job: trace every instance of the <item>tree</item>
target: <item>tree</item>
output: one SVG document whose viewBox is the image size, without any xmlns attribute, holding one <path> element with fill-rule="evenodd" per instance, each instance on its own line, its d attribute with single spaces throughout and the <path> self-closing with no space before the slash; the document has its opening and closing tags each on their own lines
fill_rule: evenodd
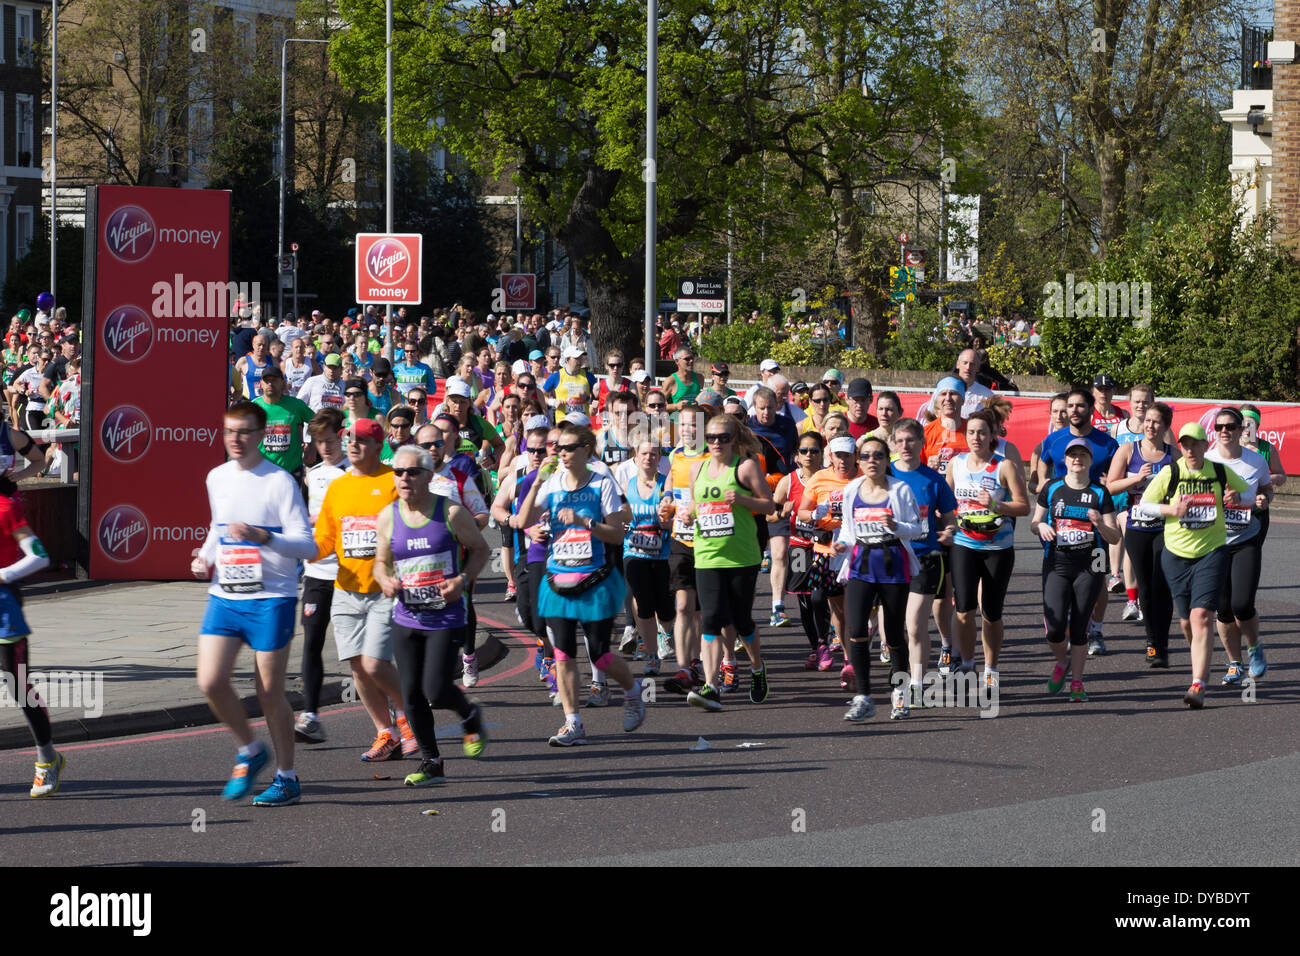
<svg viewBox="0 0 1300 956">
<path fill-rule="evenodd" d="M 849 294 L 867 298 L 864 263 L 870 256 L 847 207 L 872 180 L 864 169 L 875 164 L 877 181 L 907 174 L 904 156 L 937 151 L 935 142 L 919 142 L 914 123 L 921 116 L 899 93 L 909 82 L 913 96 L 951 87 L 930 81 L 924 54 L 908 62 L 901 28 L 880 26 L 897 22 L 916 28 L 927 52 L 927 28 L 898 0 L 816 0 L 801 4 L 779 0 L 679 0 L 660 7 L 658 168 L 642 167 L 646 42 L 643 6 L 563 0 L 544 4 L 431 4 L 400 0 L 395 7 L 396 134 L 409 145 L 442 144 L 486 177 L 511 172 L 531 215 L 564 245 L 583 278 L 592 305 L 592 332 L 599 345 L 640 352 L 645 251 L 642 215 L 646 177 L 657 177 L 657 246 L 685 260 L 713 237 L 758 204 L 766 169 L 770 196 L 791 196 L 782 183 L 822 190 L 819 213 L 838 200 L 845 236 L 835 254 L 838 274 L 857 283 Z M 331 42 L 332 61 L 344 80 L 377 100 L 382 94 L 383 14 L 376 3 L 341 0 L 340 9 L 352 27 Z M 823 49 L 834 51 L 837 73 L 827 71 L 823 90 L 814 93 Z M 817 233 L 828 219 L 803 223 L 804 230 Z M 929 115 L 943 115 L 948 107 L 929 106 Z M 888 96 L 860 93 L 886 87 Z M 823 48 L 809 41 L 825 35 Z"/>
</svg>

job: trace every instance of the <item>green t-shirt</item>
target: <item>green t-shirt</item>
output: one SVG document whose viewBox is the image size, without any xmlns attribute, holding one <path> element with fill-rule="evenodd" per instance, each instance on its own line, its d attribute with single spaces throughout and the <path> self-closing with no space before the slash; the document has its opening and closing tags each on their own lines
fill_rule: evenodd
<svg viewBox="0 0 1300 956">
<path fill-rule="evenodd" d="M 1198 471 L 1188 474 L 1186 462 L 1180 458 L 1171 465 L 1161 470 L 1150 482 L 1142 495 L 1142 501 L 1150 505 L 1164 504 L 1174 467 L 1178 469 L 1177 490 L 1168 503 L 1176 504 L 1182 495 L 1192 498 L 1187 514 L 1181 519 L 1171 516 L 1165 518 L 1165 546 L 1175 555 L 1189 560 L 1203 557 L 1226 544 L 1226 526 L 1223 499 L 1224 488 L 1217 478 L 1215 462 L 1206 460 Z M 1227 486 L 1243 495 L 1249 491 L 1248 483 L 1232 469 L 1221 465 Z"/>
<path fill-rule="evenodd" d="M 737 474 L 740 458 L 735 458 L 719 478 L 708 477 L 711 458 L 705 458 L 691 491 L 696 508 L 694 535 L 695 567 L 704 569 L 723 568 L 741 568 L 761 565 L 762 556 L 757 537 L 757 527 L 754 513 L 740 505 L 726 505 L 725 491 L 733 489 L 739 494 L 752 496 L 752 492 L 739 482 Z"/>
<path fill-rule="evenodd" d="M 689 382 L 684 384 L 675 371 L 666 384 L 673 384 L 674 390 L 667 400 L 672 404 L 677 404 L 685 402 L 694 402 L 701 392 L 703 385 L 703 377 L 698 373 L 693 373 Z"/>
<path fill-rule="evenodd" d="M 260 396 L 254 402 L 267 412 L 267 430 L 260 448 L 264 456 L 277 465 L 292 473 L 300 469 L 303 463 L 303 428 L 313 419 L 314 413 L 310 407 L 299 399 L 285 395 L 275 405 Z"/>
</svg>

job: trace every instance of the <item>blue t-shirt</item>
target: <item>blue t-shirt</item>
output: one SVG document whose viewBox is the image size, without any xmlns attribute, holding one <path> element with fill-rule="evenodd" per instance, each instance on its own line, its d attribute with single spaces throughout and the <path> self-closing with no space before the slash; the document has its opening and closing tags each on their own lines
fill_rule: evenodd
<svg viewBox="0 0 1300 956">
<path fill-rule="evenodd" d="M 922 516 L 928 522 L 928 533 L 926 538 L 912 542 L 913 551 L 919 557 L 941 549 L 937 537 L 937 515 L 957 510 L 956 498 L 943 475 L 923 464 L 910 471 L 904 471 L 890 464 L 889 474 L 904 482 L 913 492 Z"/>
<path fill-rule="evenodd" d="M 1068 425 L 1050 434 L 1044 441 L 1040 454 L 1041 459 L 1050 462 L 1052 469 L 1052 477 L 1064 477 L 1067 471 L 1064 459 L 1064 452 L 1067 445 L 1077 437 L 1086 441 L 1092 452 L 1092 463 L 1089 474 L 1089 481 L 1094 484 L 1099 484 L 1108 472 L 1111 460 L 1118 449 L 1118 444 L 1114 438 L 1103 430 L 1093 427 L 1087 435 L 1075 436 Z"/>
</svg>

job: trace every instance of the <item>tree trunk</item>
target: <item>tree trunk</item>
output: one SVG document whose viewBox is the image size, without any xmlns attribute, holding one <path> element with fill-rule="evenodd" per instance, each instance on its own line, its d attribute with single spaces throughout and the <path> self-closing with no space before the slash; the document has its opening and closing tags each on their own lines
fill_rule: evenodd
<svg viewBox="0 0 1300 956">
<path fill-rule="evenodd" d="M 1100 138 L 1097 149 L 1101 218 L 1101 238 L 1099 256 L 1104 256 L 1109 242 L 1123 235 L 1127 224 L 1127 210 L 1126 195 L 1129 157 L 1128 152 L 1114 132 L 1104 132 Z"/>
<path fill-rule="evenodd" d="M 644 353 L 643 282 L 625 277 L 621 282 L 607 282 L 583 276 L 591 310 L 590 333 L 600 357 L 610 348 L 620 348 L 628 361 Z M 653 365 L 648 369 L 653 375 Z"/>
<path fill-rule="evenodd" d="M 883 300 L 871 294 L 869 281 L 871 265 L 864 235 L 864 215 L 851 189 L 840 186 L 834 190 L 836 225 L 835 255 L 838 268 L 844 283 L 844 294 L 849 298 L 853 312 L 854 346 L 866 350 L 883 359 L 888 328 Z"/>
</svg>

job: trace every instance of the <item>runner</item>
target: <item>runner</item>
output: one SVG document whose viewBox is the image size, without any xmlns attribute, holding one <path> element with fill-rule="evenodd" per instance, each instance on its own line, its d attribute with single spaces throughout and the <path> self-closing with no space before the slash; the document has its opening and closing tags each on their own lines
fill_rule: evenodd
<svg viewBox="0 0 1300 956">
<path fill-rule="evenodd" d="M 238 381 L 239 393 L 242 397 L 251 400 L 261 394 L 260 380 L 264 372 L 271 364 L 269 353 L 269 346 L 273 333 L 268 329 L 263 329 L 253 338 L 250 352 L 236 361 L 234 369 Z"/>
<path fill-rule="evenodd" d="M 398 404 L 391 409 L 385 418 L 387 433 L 381 452 L 381 460 L 386 464 L 391 464 L 397 450 L 414 442 L 413 431 L 416 414 L 414 409 L 406 405 Z"/>
<path fill-rule="evenodd" d="M 983 620 L 982 637 L 985 659 L 984 682 L 991 691 L 999 686 L 998 664 L 1003 638 L 1002 608 L 1014 565 L 1014 522 L 1007 519 L 1028 516 L 1029 509 L 1023 477 L 1017 466 L 993 449 L 997 417 L 992 411 L 982 410 L 973 414 L 966 424 L 966 440 L 970 450 L 954 458 L 946 479 L 957 501 L 957 528 L 950 557 L 956 616 L 955 633 L 962 659 L 961 668 L 965 673 L 974 670 L 975 612 L 979 608 Z"/>
<path fill-rule="evenodd" d="M 399 678 L 393 662 L 392 601 L 383 594 L 373 574 L 377 534 L 377 516 L 397 498 L 391 469 L 380 461 L 383 432 L 377 421 L 362 418 L 352 423 L 343 434 L 350 468 L 328 485 L 315 526 L 317 562 L 334 553 L 339 565 L 331 611 L 339 660 L 349 663 L 355 689 L 375 728 L 377 738 L 360 759 L 378 762 L 413 755 L 420 749 L 403 711 Z M 396 711 L 396 725 L 390 722 L 389 702 Z"/>
<path fill-rule="evenodd" d="M 320 743 L 326 739 L 318 714 L 324 671 L 322 657 L 327 629 L 330 622 L 334 584 L 338 571 L 338 559 L 332 554 L 319 561 L 306 562 L 303 569 L 302 596 L 303 655 L 302 660 L 303 710 L 295 722 L 295 738 L 301 742 Z M 308 431 L 321 461 L 306 472 L 308 518 L 314 528 L 328 486 L 345 472 L 348 460 L 342 445 L 343 414 L 337 409 L 322 409 L 310 420 Z"/>
<path fill-rule="evenodd" d="M 1082 678 L 1086 659 L 1088 626 L 1097 597 L 1104 584 L 1106 565 L 1105 546 L 1119 540 L 1119 530 L 1113 515 L 1114 507 L 1108 491 L 1088 480 L 1092 452 L 1089 443 L 1077 437 L 1068 444 L 1064 453 L 1068 471 L 1065 477 L 1055 479 L 1039 492 L 1031 527 L 1045 545 L 1042 575 L 1044 618 L 1048 643 L 1057 661 L 1048 682 L 1048 692 L 1053 695 L 1062 689 L 1067 669 L 1071 672 L 1070 702 L 1087 701 Z M 1068 656 L 1065 645 L 1067 634 L 1070 642 Z"/>
<path fill-rule="evenodd" d="M 1141 622 L 1143 617 L 1139 596 L 1139 589 L 1135 571 L 1126 559 L 1128 550 L 1122 546 L 1127 538 L 1128 512 L 1130 501 L 1128 490 L 1134 483 L 1126 483 L 1123 490 L 1112 488 L 1112 496 L 1122 537 L 1121 544 L 1121 557 L 1117 558 L 1116 549 L 1111 549 L 1112 568 L 1121 569 L 1127 601 L 1121 620 Z M 1140 384 L 1131 387 L 1129 393 L 1131 413 L 1128 418 L 1115 424 L 1111 432 L 1120 446 L 1114 460 L 1124 456 L 1126 469 L 1132 454 L 1123 455 L 1123 448 L 1129 444 L 1140 443 L 1144 436 L 1144 422 L 1147 412 L 1155 403 L 1155 391 L 1150 385 Z M 1113 459 L 1107 478 L 1117 474 Z M 1142 482 L 1136 490 L 1139 494 L 1146 484 Z M 1110 590 L 1115 590 L 1113 580 L 1107 585 Z M 1163 446 L 1165 440 L 1163 433 L 1158 439 Z"/>
<path fill-rule="evenodd" d="M 1066 393 L 1062 392 L 1053 396 L 1050 403 L 1048 430 L 1049 435 L 1067 426 L 1068 420 L 1066 401 L 1067 397 Z M 1027 487 L 1029 491 L 1036 492 L 1039 487 L 1039 475 L 1043 442 L 1039 442 L 1032 451 L 1027 477 Z"/>
<path fill-rule="evenodd" d="M 1242 445 L 1263 455 L 1267 463 L 1270 476 L 1270 482 L 1275 490 L 1286 484 L 1287 478 L 1278 449 L 1273 446 L 1271 442 L 1259 436 L 1258 430 L 1261 423 L 1260 410 L 1253 404 L 1245 403 L 1239 407 L 1244 417 Z M 1270 521 L 1270 511 L 1266 510 L 1256 515 L 1260 523 L 1260 540 L 1261 546 L 1267 537 Z"/>
<path fill-rule="evenodd" d="M 966 440 L 966 424 L 961 412 L 966 387 L 959 378 L 948 376 L 938 383 L 929 403 L 933 419 L 924 426 L 925 441 L 923 451 L 923 459 L 928 466 L 942 475 L 946 475 L 949 463 L 954 457 L 969 450 Z"/>
<path fill-rule="evenodd" d="M 782 404 L 772 389 L 765 386 L 753 391 L 753 414 L 748 421 L 748 429 L 758 438 L 769 492 L 794 466 L 795 450 L 799 440 L 798 427 L 789 416 L 777 414 Z M 785 522 L 771 523 L 764 521 L 758 528 L 760 550 L 770 546 L 770 580 L 772 592 L 772 611 L 768 622 L 770 627 L 782 627 L 792 623 L 785 613 L 784 593 L 788 571 L 788 548 L 789 524 Z M 729 454 L 733 449 L 725 449 Z M 769 380 L 778 378 L 774 375 Z"/>
<path fill-rule="evenodd" d="M 21 708 L 36 747 L 35 773 L 29 795 L 35 799 L 51 795 L 59 789 L 66 758 L 54 745 L 48 713 L 35 692 L 30 679 L 29 641 L 31 630 L 25 619 L 17 583 L 24 578 L 49 566 L 48 554 L 24 518 L 15 480 L 6 467 L 0 478 L 0 670 L 5 676 L 13 698 Z M 9 443 L 9 426 L 0 423 L 0 442 Z M 11 450 L 6 454 L 12 463 Z"/>
<path fill-rule="evenodd" d="M 834 543 L 835 554 L 844 556 L 845 598 L 850 655 L 858 687 L 844 720 L 862 723 L 876 713 L 870 693 L 870 621 L 877 601 L 883 612 L 884 640 L 890 646 L 891 720 L 909 718 L 908 693 L 894 677 L 910 673 L 909 647 L 904 633 L 910 583 L 919 566 L 909 541 L 926 536 L 928 529 L 908 484 L 889 475 L 889 445 L 883 438 L 867 435 L 860 457 L 863 474 L 843 489 L 844 518 Z M 851 438 L 833 441 L 831 449 L 834 460 L 841 458 L 841 443 L 848 443 L 848 455 L 855 455 Z"/>
<path fill-rule="evenodd" d="M 833 543 L 842 526 L 846 486 L 862 475 L 853 439 L 846 435 L 827 442 L 825 455 L 830 459 L 826 467 L 814 474 L 803 486 L 803 492 L 797 507 L 796 517 L 804 526 L 812 526 L 807 536 L 811 540 L 814 555 L 813 578 L 821 586 L 812 593 L 812 601 L 827 604 L 835 632 L 840 635 L 847 634 L 844 587 L 837 574 L 844 560 L 836 558 L 837 552 Z M 845 659 L 840 676 L 841 689 L 855 690 L 856 671 L 847 647 L 842 647 Z M 819 650 L 818 670 L 823 669 Z"/>
<path fill-rule="evenodd" d="M 809 402 L 808 415 L 797 425 L 801 435 L 810 432 L 822 433 L 834 395 L 830 387 L 824 384 L 813 385 L 809 393 Z"/>
<path fill-rule="evenodd" d="M 1178 442 L 1183 456 L 1155 476 L 1142 494 L 1143 503 L 1156 506 L 1165 517 L 1165 546 L 1161 561 L 1184 632 L 1190 631 L 1193 681 L 1183 700 L 1192 709 L 1202 708 L 1213 655 L 1211 627 L 1227 571 L 1225 508 L 1241 509 L 1241 496 L 1247 493 L 1250 486 L 1238 473 L 1222 464 L 1205 460 L 1209 445 L 1203 426 L 1190 422 L 1179 429 Z"/>
<path fill-rule="evenodd" d="M 565 724 L 549 741 L 550 745 L 567 747 L 586 743 L 585 729 L 578 713 L 577 626 L 581 621 L 593 667 L 608 672 L 625 691 L 623 728 L 630 733 L 643 724 L 646 709 L 639 679 L 633 678 L 625 661 L 608 651 L 613 620 L 623 599 L 624 581 L 619 571 L 608 564 L 607 547 L 623 541 L 623 526 L 630 514 L 617 492 L 613 479 L 590 471 L 586 463 L 594 451 L 595 439 L 589 428 L 568 423 L 561 427 L 558 445 L 559 468 L 554 458 L 548 458 L 520 508 L 519 520 L 525 527 L 532 524 L 547 511 L 554 541 L 548 555 L 546 577 L 539 589 L 539 611 L 547 621 L 555 651 L 559 692 L 565 715 Z"/>
<path fill-rule="evenodd" d="M 890 391 L 883 391 L 876 396 L 876 414 L 880 422 L 880 426 L 869 434 L 884 440 L 889 444 L 892 434 L 892 426 L 901 418 L 903 410 L 901 401 L 897 393 Z"/>
<path fill-rule="evenodd" d="M 655 653 L 649 655 L 643 676 L 653 676 L 659 673 L 666 648 L 660 636 L 672 629 L 675 615 L 674 599 L 669 586 L 669 533 L 671 522 L 660 517 L 660 503 L 671 496 L 671 475 L 657 442 L 645 437 L 637 443 L 634 458 L 620 465 L 615 472 L 615 480 L 632 512 L 623 543 L 623 561 L 628 590 L 634 601 L 636 626 L 642 644 L 647 648 L 657 646 Z"/>
<path fill-rule="evenodd" d="M 879 427 L 879 419 L 869 411 L 873 392 L 870 381 L 864 378 L 856 378 L 849 383 L 846 393 L 847 412 L 846 416 L 849 423 L 849 434 L 855 441 Z"/>
<path fill-rule="evenodd" d="M 1064 477 L 1067 471 L 1063 453 L 1066 445 L 1077 437 L 1088 442 L 1093 454 L 1089 475 L 1089 482 L 1105 488 L 1110 465 L 1118 446 L 1116 440 L 1105 430 L 1092 426 L 1094 400 L 1092 392 L 1081 386 L 1076 386 L 1067 393 L 1067 426 L 1050 434 L 1042 444 L 1039 471 L 1039 488 L 1045 487 L 1052 477 Z M 1103 630 L 1104 615 L 1108 601 L 1108 591 L 1104 589 L 1098 597 L 1089 634 L 1088 656 L 1100 656 L 1106 653 Z"/>
<path fill-rule="evenodd" d="M 1094 409 L 1092 415 L 1092 424 L 1116 437 L 1117 428 L 1131 417 L 1123 407 L 1115 405 L 1112 400 L 1116 389 L 1115 379 L 1110 374 L 1102 373 L 1094 377 L 1093 384 Z"/>
<path fill-rule="evenodd" d="M 309 352 L 309 338 L 303 334 L 291 340 L 288 349 L 288 353 L 283 360 L 281 366 L 288 388 L 288 394 L 293 397 L 300 397 L 299 393 L 307 381 L 322 371 L 316 364 L 314 358 Z"/>
<path fill-rule="evenodd" d="M 1109 487 L 1127 496 L 1130 503 L 1124 540 L 1128 567 L 1135 575 L 1140 612 L 1137 617 L 1144 625 L 1146 633 L 1146 659 L 1151 668 L 1168 668 L 1168 635 L 1173 609 L 1169 585 L 1164 575 L 1163 560 L 1165 519 L 1155 506 L 1142 500 L 1142 495 L 1153 476 L 1165 469 L 1177 455 L 1176 448 L 1163 442 L 1172 422 L 1172 409 L 1164 403 L 1156 403 L 1145 411 L 1143 419 L 1143 437 L 1141 441 L 1121 443 L 1112 461 L 1109 473 Z"/>
<path fill-rule="evenodd" d="M 922 681 L 930 660 L 929 618 L 933 615 L 940 635 L 944 667 L 951 669 L 951 642 L 952 608 L 949 557 L 956 521 L 957 502 L 951 488 L 942 475 L 922 463 L 921 457 L 925 431 L 916 419 L 904 418 L 893 424 L 893 445 L 895 458 L 890 467 L 890 475 L 901 480 L 911 489 L 927 534 L 913 541 L 913 551 L 918 561 L 918 570 L 909 583 L 906 618 L 910 668 L 910 707 L 922 707 Z"/>
<path fill-rule="evenodd" d="M 734 627 L 749 656 L 752 670 L 750 700 L 760 704 L 769 696 L 769 683 L 762 658 L 759 639 L 751 614 L 761 556 L 755 514 L 769 515 L 774 509 L 770 488 L 755 460 L 758 445 L 748 427 L 726 416 L 718 416 L 706 424 L 705 433 L 710 457 L 692 466 L 690 480 L 692 502 L 687 517 L 695 524 L 695 570 L 702 620 L 704 687 L 687 695 L 690 703 L 712 711 L 721 710 L 720 694 L 714 683 L 724 654 L 721 640 L 725 628 Z M 761 389 L 755 403 L 763 400 Z"/>
<path fill-rule="evenodd" d="M 709 454 L 700 425 L 707 427 L 707 414 L 700 406 L 687 403 L 679 412 L 679 435 L 681 443 L 669 456 L 671 476 L 671 498 L 665 495 L 660 504 L 660 518 L 673 521 L 669 555 L 670 588 L 675 596 L 673 640 L 678 668 L 676 674 L 665 682 L 665 689 L 675 693 L 687 694 L 703 680 L 701 650 L 701 612 L 697 589 L 695 557 L 695 525 L 688 517 L 694 504 L 691 477 L 697 464 L 707 459 Z"/>
<path fill-rule="evenodd" d="M 313 412 L 304 402 L 286 394 L 286 382 L 284 374 L 279 368 L 272 366 L 263 371 L 261 381 L 262 393 L 254 402 L 266 412 L 267 424 L 260 450 L 265 457 L 292 475 L 301 488 L 303 478 L 303 441 L 304 429 L 313 418 Z"/>
<path fill-rule="evenodd" d="M 1273 495 L 1268 465 L 1261 454 L 1242 447 L 1240 441 L 1245 417 L 1234 407 L 1222 407 L 1216 416 L 1215 426 L 1218 442 L 1206 455 L 1208 461 L 1221 463 L 1234 471 L 1246 482 L 1248 489 L 1242 496 L 1242 507 L 1227 509 L 1225 516 L 1226 543 L 1224 576 L 1218 602 L 1217 627 L 1220 639 L 1228 655 L 1228 671 L 1223 680 L 1224 685 L 1240 684 L 1242 677 L 1241 644 L 1245 637 L 1251 677 L 1260 678 L 1267 672 L 1267 664 L 1262 643 L 1259 639 L 1259 620 L 1255 606 L 1262 561 L 1262 542 L 1257 514 L 1267 512 Z"/>
<path fill-rule="evenodd" d="M 417 446 L 403 446 L 393 458 L 398 501 L 379 515 L 374 575 L 385 596 L 393 600 L 394 643 L 404 698 L 410 707 L 410 722 L 423 758 L 417 770 L 405 778 L 405 786 L 420 787 L 441 783 L 445 778 L 436 738 L 432 708 L 451 709 L 460 716 L 464 730 L 463 751 L 468 758 L 480 757 L 487 742 L 481 712 L 453 682 L 456 649 L 466 625 L 465 596 L 488 561 L 489 549 L 471 515 L 448 497 L 432 492 L 429 481 L 436 468 L 429 452 Z M 461 550 L 467 553 L 462 565 Z"/>
<path fill-rule="evenodd" d="M 812 523 L 800 521 L 797 512 L 808 484 L 822 468 L 825 442 L 817 430 L 801 435 L 796 452 L 796 467 L 778 483 L 773 496 L 778 516 L 790 523 L 789 550 L 790 574 L 786 589 L 797 597 L 802 625 L 810 645 L 810 651 L 804 670 L 827 671 L 834 665 L 830 647 L 830 604 L 824 599 L 827 561 L 813 549 L 813 537 L 818 531 Z"/>
<path fill-rule="evenodd" d="M 206 483 L 212 519 L 209 532 L 191 565 L 195 577 L 204 578 L 216 569 L 199 635 L 197 681 L 214 715 L 226 724 L 240 746 L 235 767 L 222 795 L 231 801 L 245 797 L 268 760 L 266 748 L 251 732 L 244 705 L 231 681 L 235 660 L 243 643 L 254 649 L 257 695 L 275 751 L 278 771 L 270 787 L 253 800 L 257 806 L 284 806 L 299 803 L 302 789 L 294 769 L 293 713 L 285 694 L 284 682 L 293 630 L 297 592 L 297 562 L 315 554 L 302 496 L 289 474 L 262 456 L 258 449 L 266 430 L 266 411 L 250 401 L 239 401 L 225 413 L 223 432 L 225 449 L 231 460 L 209 472 Z"/>
<path fill-rule="evenodd" d="M 554 409 L 556 423 L 561 424 L 570 413 L 578 412 L 587 415 L 595 392 L 596 380 L 592 374 L 581 367 L 581 361 L 586 354 L 583 348 L 571 346 L 564 351 L 564 368 L 551 370 L 542 387 L 549 399 L 550 407 Z M 548 364 L 553 351 L 558 358 L 559 352 L 553 349 L 548 352 Z"/>
<path fill-rule="evenodd" d="M 618 349 L 611 349 L 605 355 L 606 375 L 599 380 L 596 402 L 596 412 L 601 418 L 602 424 L 607 424 L 604 419 L 610 395 L 631 391 L 633 386 L 630 380 L 623 375 L 626 365 L 623 352 Z"/>
</svg>

